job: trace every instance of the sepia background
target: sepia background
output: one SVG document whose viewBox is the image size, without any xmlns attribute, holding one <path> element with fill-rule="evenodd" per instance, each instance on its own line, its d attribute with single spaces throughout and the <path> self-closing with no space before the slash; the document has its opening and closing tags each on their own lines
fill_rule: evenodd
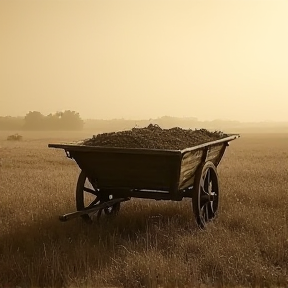
<svg viewBox="0 0 288 288">
<path fill-rule="evenodd" d="M 240 288 L 288 287 L 288 113 L 288 0 L 208 0 L 204 1 L 190 0 L 92 0 L 0 0 L 0 287 L 51 287 L 64 288 L 100 287 L 139 288 L 236 287 Z M 197 227 L 192 206 L 197 190 L 193 187 L 191 197 L 178 201 L 158 201 L 134 198 L 122 204 L 117 218 L 103 217 L 97 222 L 87 226 L 81 218 L 62 223 L 58 216 L 77 210 L 75 195 L 80 168 L 75 162 L 67 158 L 64 150 L 48 148 L 49 143 L 72 142 L 89 138 L 93 135 L 137 127 L 131 132 L 140 133 L 143 126 L 159 128 L 149 124 L 157 124 L 162 128 L 175 128 L 164 132 L 179 131 L 184 128 L 202 128 L 201 133 L 216 129 L 227 133 L 240 134 L 240 138 L 230 143 L 217 169 L 220 187 L 218 216 L 202 231 Z M 107 165 L 96 165 L 107 172 L 107 179 L 113 176 L 122 178 L 121 171 L 130 166 L 129 180 L 137 182 L 133 171 L 148 172 L 161 178 L 162 172 L 170 170 L 169 156 L 162 169 L 155 169 L 160 158 L 148 157 L 132 166 L 123 156 L 123 165 L 116 165 L 105 158 Z M 165 144 L 160 131 L 135 142 L 141 145 L 150 140 L 158 144 Z M 196 168 L 197 163 L 186 158 L 185 162 Z M 169 139 L 168 143 L 175 143 L 179 136 Z M 135 138 L 123 136 L 125 140 L 134 142 Z M 98 159 L 92 152 L 91 161 Z M 215 152 L 207 150 L 208 156 Z M 152 177 L 145 176 L 150 182 Z"/>
<path fill-rule="evenodd" d="M 69 109 L 79 112 L 82 118 L 107 119 L 119 118 L 132 119 L 149 119 L 167 115 L 175 117 L 196 117 L 200 120 L 227 119 L 241 121 L 288 121 L 287 111 L 288 79 L 288 2 L 284 0 L 258 1 L 243 0 L 227 1 L 173 1 L 169 0 L 147 1 L 77 1 L 71 0 L 31 1 L 1 0 L 0 8 L 0 115 L 23 116 L 30 111 L 39 111 L 45 115 L 58 111 Z"/>
</svg>

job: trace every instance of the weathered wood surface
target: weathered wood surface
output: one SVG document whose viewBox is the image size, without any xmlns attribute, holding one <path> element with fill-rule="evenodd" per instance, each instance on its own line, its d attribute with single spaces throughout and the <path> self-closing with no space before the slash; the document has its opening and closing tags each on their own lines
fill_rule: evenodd
<svg viewBox="0 0 288 288">
<path fill-rule="evenodd" d="M 179 165 L 181 164 L 181 153 L 176 153 L 169 155 L 129 154 L 105 152 L 88 152 L 84 153 L 79 151 L 70 151 L 71 155 L 75 160 L 80 168 L 90 177 L 96 180 L 98 188 L 103 189 L 107 188 L 150 189 L 170 191 L 177 179 L 177 173 L 180 169 Z"/>
<path fill-rule="evenodd" d="M 110 188 L 147 189 L 168 191 L 175 196 L 178 190 L 182 190 L 193 185 L 196 171 L 200 164 L 207 161 L 212 161 L 215 166 L 217 166 L 223 155 L 227 143 L 220 143 L 220 144 L 209 146 L 204 149 L 194 150 L 179 154 L 178 153 L 166 155 L 154 154 L 156 155 L 142 154 L 129 154 L 93 151 L 84 153 L 77 151 L 71 151 L 71 155 L 75 160 L 80 168 L 86 172 L 89 176 L 97 181 L 99 189 Z"/>
<path fill-rule="evenodd" d="M 60 148 L 69 153 L 68 157 L 73 158 L 81 169 L 90 177 L 96 180 L 100 189 L 114 189 L 141 189 L 169 191 L 172 199 L 176 199 L 180 195 L 179 191 L 187 188 L 193 186 L 196 171 L 200 164 L 211 160 L 217 167 L 223 155 L 228 142 L 238 138 L 240 135 L 233 135 L 229 137 L 181 150 L 136 149 L 98 147 L 68 144 L 49 144 L 48 147 L 55 148 Z"/>
<path fill-rule="evenodd" d="M 181 163 L 181 167 L 179 181 L 179 190 L 184 189 L 193 185 L 196 171 L 200 164 L 205 162 L 210 161 L 216 166 L 218 165 L 225 151 L 226 143 L 222 143 L 210 146 L 209 146 L 204 149 L 193 150 L 185 153 L 183 155 Z"/>
</svg>

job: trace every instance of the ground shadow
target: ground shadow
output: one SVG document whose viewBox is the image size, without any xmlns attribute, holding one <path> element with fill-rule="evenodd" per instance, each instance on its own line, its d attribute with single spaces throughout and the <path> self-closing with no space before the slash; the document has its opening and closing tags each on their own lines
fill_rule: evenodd
<svg viewBox="0 0 288 288">
<path fill-rule="evenodd" d="M 26 225 L 20 225 L 7 234 L 1 236 L 0 251 L 0 259 L 3 274 L 0 278 L 0 284 L 8 282 L 12 285 L 29 286 L 35 282 L 35 286 L 65 286 L 71 274 L 80 278 L 85 276 L 89 267 L 100 271 L 116 258 L 125 257 L 125 250 L 144 247 L 147 240 L 153 249 L 153 240 L 157 231 L 165 231 L 169 241 L 173 241 L 175 230 L 189 231 L 192 233 L 198 230 L 194 222 L 190 202 L 165 204 L 161 205 L 162 201 L 147 204 L 144 199 L 143 202 L 133 203 L 123 203 L 120 212 L 116 217 L 101 217 L 100 221 L 87 224 L 79 218 L 64 222 L 60 222 L 57 215 L 53 215 L 48 218 L 37 219 Z"/>
</svg>

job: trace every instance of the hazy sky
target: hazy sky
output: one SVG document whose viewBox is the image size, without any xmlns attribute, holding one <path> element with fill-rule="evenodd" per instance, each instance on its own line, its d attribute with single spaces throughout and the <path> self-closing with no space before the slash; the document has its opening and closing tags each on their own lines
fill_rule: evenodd
<svg viewBox="0 0 288 288">
<path fill-rule="evenodd" d="M 31 110 L 36 110 L 46 114 L 66 109 L 77 110 L 83 118 L 152 118 L 165 115 L 195 117 L 208 120 L 217 118 L 250 121 L 272 120 L 288 122 L 288 1 L 218 0 L 188 1 L 176 0 L 135 0 L 131 1 L 121 0 L 65 0 L 28 0 L 0 0 L 0 115 L 24 115 Z"/>
</svg>

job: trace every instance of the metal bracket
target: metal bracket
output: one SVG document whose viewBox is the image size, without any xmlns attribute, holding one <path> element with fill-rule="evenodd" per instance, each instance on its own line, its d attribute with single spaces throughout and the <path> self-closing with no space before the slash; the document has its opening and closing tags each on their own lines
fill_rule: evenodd
<svg viewBox="0 0 288 288">
<path fill-rule="evenodd" d="M 67 157 L 68 158 L 72 159 L 72 157 L 69 151 L 67 150 L 65 150 L 65 153 Z"/>
<path fill-rule="evenodd" d="M 202 163 L 206 163 L 206 159 L 207 160 L 210 149 L 210 146 L 208 146 L 204 149 L 202 157 Z"/>
</svg>

